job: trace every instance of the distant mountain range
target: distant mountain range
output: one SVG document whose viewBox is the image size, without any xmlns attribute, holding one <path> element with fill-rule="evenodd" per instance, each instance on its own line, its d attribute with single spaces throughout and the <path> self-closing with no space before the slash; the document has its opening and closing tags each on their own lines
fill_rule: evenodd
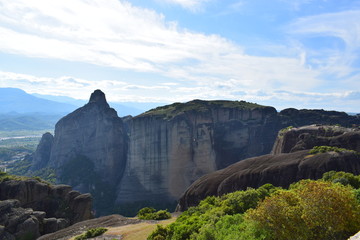
<svg viewBox="0 0 360 240">
<path fill-rule="evenodd" d="M 65 115 L 86 104 L 88 100 L 81 100 L 63 96 L 57 96 L 38 94 L 27 94 L 24 90 L 16 88 L 0 88 L 0 114 L 14 112 L 22 114 L 27 113 L 34 113 L 59 114 Z M 167 104 L 164 103 L 126 102 L 122 103 L 109 102 L 110 106 L 116 110 L 121 117 L 129 115 L 135 116 L 153 108 Z"/>
<path fill-rule="evenodd" d="M 32 113 L 39 112 L 37 113 L 58 114 L 67 114 L 71 112 L 77 108 L 77 106 L 65 103 L 61 103 L 45 99 L 39 98 L 29 94 L 24 91 L 20 89 L 14 88 L 0 88 L 0 113 L 7 113 L 14 112 L 22 114 L 27 113 Z"/>
<path fill-rule="evenodd" d="M 79 100 L 64 96 L 56 96 L 36 94 L 27 94 L 24 90 L 16 88 L 0 88 L 0 131 L 27 130 L 33 130 L 52 129 L 60 118 L 70 113 L 76 109 L 86 104 L 88 100 Z M 127 102 L 123 104 L 109 102 L 110 106 L 115 109 L 120 117 L 129 115 L 136 116 L 150 109 L 162 105 L 159 103 L 145 103 Z"/>
</svg>

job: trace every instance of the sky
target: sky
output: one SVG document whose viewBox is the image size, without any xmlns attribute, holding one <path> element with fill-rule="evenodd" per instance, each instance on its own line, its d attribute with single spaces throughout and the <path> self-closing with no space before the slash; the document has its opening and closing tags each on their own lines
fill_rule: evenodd
<svg viewBox="0 0 360 240">
<path fill-rule="evenodd" d="M 360 0 L 354 0 L 39 0 L 0 0 L 0 87 L 22 88 L 25 92 L 59 96 L 67 96 L 78 99 L 87 99 L 95 89 L 101 89 L 111 102 L 155 102 L 162 103 L 183 102 L 195 99 L 211 100 L 215 99 L 242 100 L 272 106 L 279 110 L 290 107 L 333 110 L 360 113 Z"/>
</svg>

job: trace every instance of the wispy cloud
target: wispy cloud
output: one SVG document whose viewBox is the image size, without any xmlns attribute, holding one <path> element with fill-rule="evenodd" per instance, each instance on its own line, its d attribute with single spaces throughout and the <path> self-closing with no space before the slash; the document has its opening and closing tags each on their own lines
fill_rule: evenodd
<svg viewBox="0 0 360 240">
<path fill-rule="evenodd" d="M 173 4 L 179 5 L 184 8 L 193 11 L 198 11 L 202 6 L 203 8 L 204 4 L 212 0 L 157 0 L 155 1 L 161 2 L 165 2 Z"/>
<path fill-rule="evenodd" d="M 269 87 L 277 89 L 287 89 L 295 88 L 308 89 L 320 83 L 316 78 L 318 72 L 304 67 L 296 56 L 274 58 L 270 57 L 261 57 L 246 55 L 241 47 L 230 41 L 217 35 L 206 35 L 178 28 L 176 23 L 167 22 L 163 16 L 153 11 L 136 7 L 125 1 L 109 0 L 95 0 L 90 2 L 83 0 L 68 0 L 53 2 L 41 2 L 33 0 L 14 0 L 0 5 L 0 51 L 21 54 L 32 57 L 53 58 L 73 61 L 77 61 L 143 72 L 155 72 L 174 79 L 192 81 L 196 84 L 207 84 L 212 81 L 225 81 L 236 78 L 240 85 L 246 87 Z M 189 4 L 196 4 L 202 1 L 189 1 Z M 304 86 L 303 79 L 308 79 L 309 83 Z"/>
<path fill-rule="evenodd" d="M 308 43 L 304 43 L 300 38 L 299 42 L 307 53 L 308 58 L 308 63 L 316 67 L 325 74 L 332 74 L 339 78 L 347 77 L 357 70 L 353 68 L 353 63 L 359 60 L 360 40 L 360 11 L 346 11 L 335 13 L 329 13 L 301 18 L 292 23 L 289 27 L 289 32 L 294 35 L 300 36 L 304 39 L 311 38 L 309 39 L 323 38 L 327 38 L 329 45 L 326 45 L 327 41 L 322 41 L 322 46 L 313 46 Z M 335 43 L 339 43 L 337 47 Z"/>
</svg>

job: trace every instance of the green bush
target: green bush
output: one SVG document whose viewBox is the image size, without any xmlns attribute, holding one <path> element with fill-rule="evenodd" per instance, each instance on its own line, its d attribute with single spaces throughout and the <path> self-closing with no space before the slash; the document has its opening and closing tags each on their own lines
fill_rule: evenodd
<svg viewBox="0 0 360 240">
<path fill-rule="evenodd" d="M 245 191 L 239 191 L 227 194 L 220 197 L 210 196 L 200 202 L 198 206 L 190 208 L 179 216 L 176 221 L 165 228 L 159 228 L 154 231 L 149 239 L 154 240 L 156 236 L 163 237 L 161 239 L 181 240 L 190 239 L 235 239 L 232 231 L 225 229 L 220 230 L 222 225 L 221 221 L 230 222 L 233 220 L 221 220 L 225 217 L 231 215 L 242 214 L 251 208 L 255 208 L 258 204 L 262 200 L 273 192 L 279 189 L 270 184 L 267 184 L 257 189 L 250 188 Z M 233 221 L 240 222 L 241 217 L 237 216 Z M 238 234 L 237 230 L 234 234 Z M 235 225 L 234 228 L 238 228 Z"/>
<path fill-rule="evenodd" d="M 351 173 L 347 173 L 342 171 L 338 172 L 334 171 L 331 171 L 324 173 L 322 178 L 323 180 L 336 183 L 337 182 L 342 184 L 346 186 L 347 185 L 349 185 L 356 189 L 360 188 L 360 176 L 355 176 L 355 175 Z"/>
<path fill-rule="evenodd" d="M 336 147 L 330 146 L 316 146 L 312 148 L 309 152 L 311 154 L 316 154 L 329 152 L 333 151 L 334 152 L 339 152 L 337 153 L 341 152 L 348 151 L 356 153 L 356 151 L 343 148 Z"/>
<path fill-rule="evenodd" d="M 84 240 L 89 238 L 93 238 L 101 235 L 107 231 L 107 229 L 102 227 L 98 227 L 100 228 L 93 228 L 88 230 L 83 234 L 76 237 L 75 236 L 75 240 Z"/>
<path fill-rule="evenodd" d="M 256 209 L 252 209 L 247 212 L 245 219 L 252 221 L 257 223 L 257 228 L 269 233 L 266 239 L 273 240 L 299 239 L 298 240 L 346 239 L 357 232 L 360 227 L 360 207 L 353 190 L 351 187 L 324 181 L 303 180 L 292 186 L 292 190 L 287 190 L 279 191 L 264 200 Z"/>
<path fill-rule="evenodd" d="M 139 219 L 148 220 L 162 220 L 171 218 L 171 214 L 166 210 L 160 210 L 156 212 L 156 211 L 154 208 L 150 207 L 146 207 L 139 210 L 137 215 Z"/>
</svg>

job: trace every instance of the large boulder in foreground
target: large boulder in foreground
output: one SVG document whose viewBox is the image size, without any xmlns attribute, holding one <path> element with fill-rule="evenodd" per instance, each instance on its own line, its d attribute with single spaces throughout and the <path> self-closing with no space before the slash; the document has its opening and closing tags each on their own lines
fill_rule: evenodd
<svg viewBox="0 0 360 240">
<path fill-rule="evenodd" d="M 303 179 L 316 179 L 321 178 L 323 173 L 333 170 L 340 171 L 351 172 L 355 174 L 360 174 L 360 154 L 353 151 L 331 152 L 316 154 L 309 154 L 309 150 L 304 150 L 291 153 L 274 155 L 270 154 L 243 160 L 224 169 L 206 175 L 200 178 L 191 185 L 185 192 L 180 199 L 178 205 L 177 210 L 182 211 L 186 210 L 188 207 L 197 205 L 200 201 L 208 196 L 216 195 L 217 196 L 239 190 L 244 190 L 249 187 L 257 188 L 266 183 L 270 183 L 276 186 L 288 187 L 290 184 Z"/>
</svg>

